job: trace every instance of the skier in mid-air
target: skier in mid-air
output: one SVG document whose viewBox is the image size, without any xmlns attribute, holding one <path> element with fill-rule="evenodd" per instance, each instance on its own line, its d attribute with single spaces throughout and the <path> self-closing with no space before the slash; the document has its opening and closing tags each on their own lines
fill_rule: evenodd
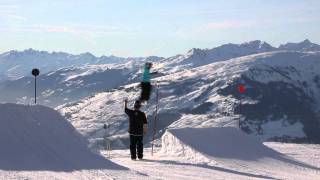
<svg viewBox="0 0 320 180">
<path fill-rule="evenodd" d="M 136 101 L 134 105 L 134 109 L 133 110 L 128 108 L 127 106 L 128 100 L 125 100 L 125 112 L 129 117 L 129 124 L 130 144 L 130 149 L 131 159 L 135 161 L 138 153 L 138 159 L 142 160 L 143 156 L 143 135 L 146 134 L 147 130 L 147 120 L 146 116 L 144 112 L 140 111 L 141 106 L 141 102 L 140 101 Z"/>
<path fill-rule="evenodd" d="M 152 87 L 150 80 L 151 79 L 151 75 L 156 74 L 158 73 L 156 72 L 150 73 L 150 71 L 152 67 L 153 64 L 150 62 L 146 62 L 144 68 L 142 76 L 142 81 L 140 85 L 141 87 L 141 94 L 139 100 L 142 104 L 143 103 L 149 100 L 151 95 Z"/>
</svg>

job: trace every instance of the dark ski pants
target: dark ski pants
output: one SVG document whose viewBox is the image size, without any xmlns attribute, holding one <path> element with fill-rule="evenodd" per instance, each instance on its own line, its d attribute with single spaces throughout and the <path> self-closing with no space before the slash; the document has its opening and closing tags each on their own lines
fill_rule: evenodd
<svg viewBox="0 0 320 180">
<path fill-rule="evenodd" d="M 150 82 L 141 82 L 141 92 L 140 99 L 141 103 L 143 101 L 148 101 L 150 97 L 151 93 L 152 87 Z"/>
<path fill-rule="evenodd" d="M 138 158 L 141 159 L 143 158 L 143 138 L 142 134 L 141 136 L 130 135 L 130 147 L 131 159 L 136 159 L 136 155 L 138 152 Z"/>
</svg>

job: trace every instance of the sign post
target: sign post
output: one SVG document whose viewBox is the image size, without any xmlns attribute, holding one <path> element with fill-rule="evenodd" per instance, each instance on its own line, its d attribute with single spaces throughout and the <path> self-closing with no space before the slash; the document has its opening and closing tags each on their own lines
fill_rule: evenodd
<svg viewBox="0 0 320 180">
<path fill-rule="evenodd" d="M 35 97 L 35 104 L 37 104 L 36 98 L 37 94 L 37 77 L 40 73 L 39 69 L 36 69 L 36 68 L 32 70 L 32 74 L 35 78 L 35 95 L 34 93 Z"/>
</svg>

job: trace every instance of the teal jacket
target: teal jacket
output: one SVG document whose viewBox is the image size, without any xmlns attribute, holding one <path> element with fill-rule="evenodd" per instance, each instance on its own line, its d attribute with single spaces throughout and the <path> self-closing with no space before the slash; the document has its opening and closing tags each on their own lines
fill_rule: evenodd
<svg viewBox="0 0 320 180">
<path fill-rule="evenodd" d="M 150 73 L 150 69 L 149 69 L 146 67 L 144 67 L 144 71 L 142 77 L 142 82 L 145 82 L 150 83 L 151 76 Z"/>
</svg>

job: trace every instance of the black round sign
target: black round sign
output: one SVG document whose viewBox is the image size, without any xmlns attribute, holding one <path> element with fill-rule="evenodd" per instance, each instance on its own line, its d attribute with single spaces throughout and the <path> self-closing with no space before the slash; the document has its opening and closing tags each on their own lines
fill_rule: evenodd
<svg viewBox="0 0 320 180">
<path fill-rule="evenodd" d="M 33 77 L 34 76 L 38 76 L 40 73 L 39 69 L 33 69 L 32 72 Z"/>
</svg>

